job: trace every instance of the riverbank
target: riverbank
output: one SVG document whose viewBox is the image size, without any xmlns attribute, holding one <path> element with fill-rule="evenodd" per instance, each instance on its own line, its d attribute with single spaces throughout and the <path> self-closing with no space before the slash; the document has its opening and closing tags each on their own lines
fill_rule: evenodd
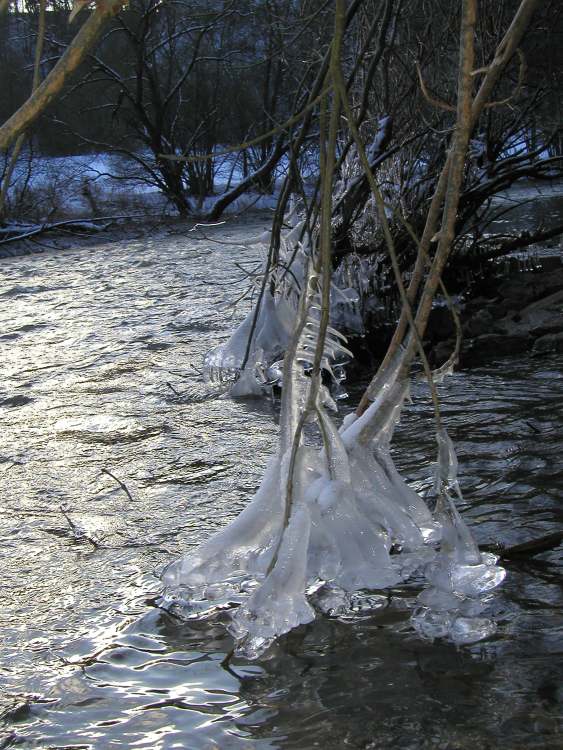
<svg viewBox="0 0 563 750">
<path fill-rule="evenodd" d="M 71 223 L 27 237 L 6 242 L 0 241 L 0 259 L 43 254 L 47 252 L 61 252 L 91 248 L 107 247 L 129 241 L 136 241 L 145 238 L 157 241 L 166 237 L 185 237 L 188 242 L 191 233 L 196 232 L 196 239 L 207 234 L 205 222 L 200 222 L 195 218 L 187 219 L 175 216 L 152 216 L 145 213 L 103 218 L 96 220 L 88 218 Z M 214 223 L 211 227 L 239 227 L 248 223 L 264 225 L 263 232 L 270 225 L 272 212 L 268 209 L 249 206 L 238 213 L 228 214 L 219 222 Z M 39 229 L 41 225 L 34 225 Z"/>
<path fill-rule="evenodd" d="M 481 284 L 476 284 L 473 296 L 466 301 L 460 312 L 463 333 L 459 365 L 463 368 L 476 367 L 501 356 L 526 354 L 535 357 L 563 351 L 563 252 L 552 255 L 544 255 L 534 269 L 522 271 L 515 262 L 504 275 L 484 279 Z M 454 328 L 449 311 L 445 308 L 439 308 L 434 311 L 428 333 L 433 364 L 440 365 L 449 357 L 455 346 Z"/>
</svg>

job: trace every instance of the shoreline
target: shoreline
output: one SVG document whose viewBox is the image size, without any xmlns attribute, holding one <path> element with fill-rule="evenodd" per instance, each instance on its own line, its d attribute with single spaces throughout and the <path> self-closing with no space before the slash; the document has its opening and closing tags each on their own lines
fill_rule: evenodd
<svg viewBox="0 0 563 750">
<path fill-rule="evenodd" d="M 461 348 L 456 370 L 482 366 L 497 358 L 515 355 L 536 357 L 563 352 L 563 252 L 547 245 L 538 266 L 532 270 L 520 270 L 516 263 L 505 274 L 485 276 L 472 290 L 471 296 L 457 308 L 462 328 Z M 425 349 L 432 367 L 438 368 L 444 364 L 454 351 L 456 340 L 455 326 L 451 312 L 446 305 L 435 305 L 431 313 L 424 341 Z M 385 324 L 368 331 L 364 337 L 349 337 L 348 347 L 353 351 L 356 367 L 371 371 L 382 360 L 394 330 L 394 324 Z"/>
<path fill-rule="evenodd" d="M 3 244 L 0 240 L 0 261 L 24 256 L 41 255 L 51 252 L 102 246 L 149 237 L 178 236 L 195 230 L 198 225 L 205 226 L 205 220 L 194 217 L 187 218 L 164 216 L 141 216 L 132 214 L 131 216 L 106 220 L 93 218 L 72 219 L 78 226 L 69 224 L 65 227 L 46 229 L 43 233 L 28 239 L 15 239 Z M 209 230 L 219 226 L 227 227 L 233 224 L 237 225 L 241 221 L 257 223 L 271 215 L 271 210 L 263 208 L 249 208 L 237 214 L 228 214 L 218 222 L 208 225 Z M 96 230 L 92 227 L 94 222 L 101 222 L 102 226 Z M 81 224 L 89 229 L 80 228 Z"/>
</svg>

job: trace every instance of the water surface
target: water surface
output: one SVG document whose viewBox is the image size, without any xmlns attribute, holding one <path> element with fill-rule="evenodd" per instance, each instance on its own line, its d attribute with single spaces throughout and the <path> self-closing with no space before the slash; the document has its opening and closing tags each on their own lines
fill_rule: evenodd
<svg viewBox="0 0 563 750">
<path fill-rule="evenodd" d="M 308 750 L 312 748 L 561 748 L 562 663 L 561 556 L 557 550 L 509 566 L 508 578 L 489 603 L 499 631 L 491 640 L 458 649 L 448 643 L 421 641 L 408 623 L 417 590 L 396 589 L 385 608 L 352 622 L 322 619 L 285 637 L 265 662 L 221 664 L 231 645 L 220 620 L 180 625 L 153 605 L 161 567 L 229 521 L 252 496 L 276 439 L 276 408 L 266 401 L 202 400 L 198 369 L 204 352 L 227 337 L 247 308 L 229 305 L 246 287 L 238 262 L 251 270 L 257 256 L 230 243 L 263 232 L 268 218 L 260 217 L 197 234 L 170 234 L 61 253 L 4 260 L 0 267 L 0 509 L 2 583 L 0 684 L 5 748 L 233 748 Z M 479 542 L 517 543 L 560 528 L 563 486 L 563 357 L 524 361 L 511 358 L 450 377 L 442 387 L 444 418 L 458 449 L 465 505 L 461 508 Z M 429 487 L 434 449 L 430 403 L 420 384 L 397 432 L 396 462 L 419 490 Z"/>
</svg>

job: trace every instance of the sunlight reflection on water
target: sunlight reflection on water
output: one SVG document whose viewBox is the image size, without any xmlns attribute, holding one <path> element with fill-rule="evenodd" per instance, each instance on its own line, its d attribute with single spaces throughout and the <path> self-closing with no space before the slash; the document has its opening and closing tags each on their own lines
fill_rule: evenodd
<svg viewBox="0 0 563 750">
<path fill-rule="evenodd" d="M 390 748 L 516 746 L 555 747 L 561 702 L 561 670 L 554 659 L 560 648 L 561 560 L 556 551 L 510 567 L 508 577 L 491 602 L 500 630 L 494 639 L 457 650 L 449 644 L 422 642 L 408 625 L 417 587 L 396 590 L 390 604 L 348 623 L 326 618 L 284 638 L 267 661 L 224 668 L 220 663 L 231 645 L 218 614 L 211 622 L 178 623 L 152 605 L 159 583 L 154 571 L 231 519 L 254 493 L 276 436 L 275 411 L 269 402 L 235 403 L 225 397 L 199 403 L 177 397 L 167 383 L 181 393 L 198 388 L 201 357 L 212 346 L 226 338 L 245 310 L 225 311 L 238 279 L 238 249 L 166 235 L 163 239 L 3 261 L 0 272 L 3 379 L 0 385 L 0 418 L 1 550 L 4 592 L 0 621 L 3 643 L 2 704 L 12 710 L 3 718 L 6 741 L 22 747 L 149 748 Z M 479 542 L 514 543 L 558 529 L 563 482 L 561 420 L 563 359 L 525 361 L 509 360 L 448 378 L 442 388 L 444 418 L 458 451 L 466 517 Z M 429 486 L 434 449 L 431 408 L 423 386 L 417 386 L 397 434 L 396 462 L 420 492 Z M 254 219 L 231 232 L 259 235 L 267 220 Z M 87 536 L 77 538 L 59 506 Z M 128 485 L 129 496 L 103 468 Z"/>
</svg>

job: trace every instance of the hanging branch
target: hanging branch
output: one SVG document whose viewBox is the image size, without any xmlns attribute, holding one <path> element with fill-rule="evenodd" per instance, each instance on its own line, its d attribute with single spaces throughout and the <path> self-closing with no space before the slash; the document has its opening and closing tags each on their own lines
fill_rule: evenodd
<svg viewBox="0 0 563 750">
<path fill-rule="evenodd" d="M 439 283 L 439 285 L 451 313 L 456 333 L 456 338 L 453 352 L 443 364 L 438 368 L 432 371 L 432 378 L 433 382 L 438 382 L 441 377 L 450 372 L 453 367 L 458 364 L 463 334 L 460 317 L 451 297 L 441 277 Z M 431 265 L 431 260 L 422 248 L 421 243 L 412 226 L 398 211 L 395 214 L 399 221 L 405 228 L 418 250 L 424 253 L 426 261 L 429 268 Z"/>
<path fill-rule="evenodd" d="M 416 62 L 416 68 L 421 91 L 425 99 L 432 105 L 440 109 L 456 112 L 456 106 L 432 95 L 427 88 L 418 62 Z"/>
<path fill-rule="evenodd" d="M 313 199 L 305 203 L 307 220 L 292 227 L 283 248 L 289 256 L 300 232 L 308 232 L 311 247 L 298 247 L 299 276 L 304 275 L 298 307 L 284 360 L 279 447 L 253 500 L 231 524 L 165 570 L 163 577 L 172 610 L 186 606 L 196 614 L 207 597 L 208 582 L 223 582 L 238 592 L 242 572 L 258 584 L 242 602 L 228 625 L 238 652 L 253 660 L 262 654 L 277 637 L 316 618 L 315 607 L 324 612 L 334 595 L 347 608 L 351 591 L 384 588 L 410 576 L 388 556 L 393 543 L 398 555 L 425 550 L 435 560 L 440 578 L 451 583 L 451 593 L 472 597 L 481 592 L 481 582 L 476 579 L 457 588 L 453 578 L 459 564 L 474 565 L 477 577 L 495 565 L 484 560 L 449 495 L 459 491 L 455 451 L 441 424 L 433 378 L 420 341 L 427 322 L 427 297 L 432 301 L 453 242 L 468 143 L 473 121 L 473 63 L 477 0 L 462 0 L 456 127 L 449 155 L 441 176 L 442 194 L 432 202 L 434 215 L 428 219 L 424 240 L 415 239 L 422 266 L 423 295 L 415 315 L 416 287 L 411 300 L 403 286 L 401 270 L 382 195 L 349 102 L 341 62 L 341 47 L 345 24 L 345 0 L 336 0 L 334 29 L 327 68 L 316 82 L 325 94 L 320 101 L 320 175 Z M 385 379 L 384 396 L 363 420 L 351 419 L 340 434 L 326 413 L 322 372 L 339 349 L 338 332 L 329 327 L 334 176 L 337 168 L 337 142 L 342 110 L 348 121 L 347 143 L 356 144 L 362 170 L 377 207 L 380 222 L 403 305 L 405 328 L 411 326 L 405 347 L 400 346 Z M 440 461 L 436 484 L 444 501 L 441 515 L 433 515 L 418 494 L 409 488 L 394 465 L 388 446 L 404 399 L 412 358 L 419 351 L 435 399 Z M 323 445 L 319 453 L 310 446 L 305 431 L 308 422 L 318 425 Z M 454 640 L 457 611 L 447 611 L 443 626 Z M 430 604 L 412 617 L 415 627 L 422 628 L 433 609 Z M 443 554 L 434 554 L 424 543 L 437 541 L 441 532 Z M 309 114 L 302 120 L 296 140 L 301 143 L 310 121 Z M 291 168 L 280 205 L 284 205 L 294 176 Z M 494 571 L 494 585 L 500 583 L 505 571 Z M 435 253 L 428 252 L 432 238 L 437 244 Z M 312 598 L 310 584 L 321 585 Z M 382 382 L 381 370 L 374 381 Z M 218 606 L 210 600 L 210 611 Z"/>
<path fill-rule="evenodd" d="M 328 138 L 325 143 L 325 136 L 326 102 L 323 102 L 321 110 L 321 138 L 320 149 L 322 184 L 321 207 L 319 239 L 319 252 L 314 274 L 308 274 L 308 286 L 303 290 L 297 325 L 292 337 L 292 343 L 287 350 L 284 363 L 284 371 L 289 372 L 296 354 L 299 341 L 306 323 L 312 299 L 318 288 L 319 276 L 321 281 L 321 313 L 309 389 L 305 406 L 298 420 L 292 437 L 291 450 L 286 482 L 283 524 L 276 548 L 268 569 L 268 573 L 273 569 L 277 561 L 284 533 L 289 523 L 293 506 L 294 474 L 304 426 L 310 414 L 316 411 L 322 372 L 321 368 L 330 313 L 330 292 L 332 265 L 331 250 L 332 189 L 336 157 L 336 145 L 340 114 L 340 96 L 335 84 L 336 72 L 339 68 L 345 24 L 344 0 L 336 0 L 335 17 L 335 29 L 332 44 L 328 76 L 333 92 Z M 286 408 L 295 409 L 292 388 L 286 388 L 286 380 L 284 377 L 284 392 Z"/>
<path fill-rule="evenodd" d="M 457 119 L 454 134 L 453 144 L 450 151 L 450 167 L 448 174 L 441 228 L 438 237 L 438 247 L 424 287 L 416 318 L 416 325 L 422 335 L 426 327 L 432 304 L 441 276 L 455 237 L 455 228 L 461 187 L 464 173 L 466 156 L 472 127 L 472 75 L 475 54 L 474 43 L 477 8 L 476 0 L 464 0 L 460 40 L 460 56 L 458 86 Z M 408 344 L 403 370 L 407 372 L 415 349 L 413 340 Z"/>
<path fill-rule="evenodd" d="M 471 105 L 470 118 L 465 128 L 469 134 L 473 130 L 503 71 L 515 52 L 530 22 L 532 16 L 541 0 L 522 0 L 509 28 L 497 48 L 493 60 L 488 67 L 478 91 Z M 426 266 L 426 259 L 430 254 L 430 246 L 435 236 L 444 200 L 448 191 L 450 169 L 453 160 L 454 150 L 452 146 L 440 174 L 436 188 L 430 204 L 407 295 L 410 305 L 414 304 L 423 279 Z M 378 371 L 364 393 L 356 412 L 358 416 L 363 414 L 373 399 L 375 388 L 383 372 L 388 368 L 404 338 L 408 324 L 407 310 L 403 307 L 394 335 Z M 426 312 L 417 319 L 419 334 L 423 337 L 432 301 L 430 294 L 431 288 L 436 288 L 438 281 L 435 271 L 443 269 L 449 253 L 449 247 L 435 269 L 432 285 L 428 288 L 424 308 Z M 441 248 L 443 256 L 446 243 L 442 240 Z M 473 69 L 466 74 L 472 77 Z M 406 361 L 406 366 L 410 366 L 410 361 Z M 410 357 L 414 351 L 413 346 Z"/>
<path fill-rule="evenodd" d="M 88 54 L 98 40 L 100 35 L 108 20 L 112 18 L 120 9 L 123 4 L 124 0 L 105 0 L 97 3 L 94 10 L 82 26 L 52 70 L 24 103 L 0 128 L 0 151 L 5 151 L 16 137 L 25 131 L 60 94 L 65 84 L 86 58 Z"/>
<path fill-rule="evenodd" d="M 383 231 L 387 249 L 391 262 L 395 280 L 413 337 L 416 343 L 431 392 L 434 408 L 436 424 L 438 432 L 442 429 L 439 401 L 432 374 L 414 318 L 412 308 L 404 287 L 393 240 L 385 210 L 384 201 L 374 176 L 363 142 L 361 138 L 349 104 L 340 67 L 335 74 L 335 84 L 340 94 L 344 111 L 346 115 L 351 133 L 357 149 L 359 158 L 377 207 L 378 215 Z"/>
</svg>

